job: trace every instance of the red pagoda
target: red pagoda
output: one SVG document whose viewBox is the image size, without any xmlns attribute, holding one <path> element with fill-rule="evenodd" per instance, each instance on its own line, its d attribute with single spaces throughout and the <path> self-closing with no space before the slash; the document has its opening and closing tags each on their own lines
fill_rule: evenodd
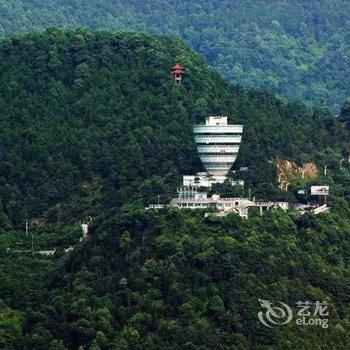
<svg viewBox="0 0 350 350">
<path fill-rule="evenodd" d="M 185 68 L 180 65 L 181 64 L 177 64 L 171 68 L 171 73 L 174 77 L 175 81 L 175 84 L 181 84 L 181 83 L 183 79 L 183 75 L 185 70 L 183 69 Z"/>
</svg>

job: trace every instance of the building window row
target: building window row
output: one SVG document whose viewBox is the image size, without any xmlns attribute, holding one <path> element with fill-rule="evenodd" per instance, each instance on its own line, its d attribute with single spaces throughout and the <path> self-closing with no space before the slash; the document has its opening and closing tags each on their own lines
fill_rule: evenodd
<svg viewBox="0 0 350 350">
<path fill-rule="evenodd" d="M 201 133 L 195 133 L 194 135 L 197 137 L 206 137 L 210 138 L 215 137 L 222 137 L 226 138 L 231 137 L 241 137 L 242 135 L 243 134 L 235 133 Z"/>
<path fill-rule="evenodd" d="M 237 156 L 238 153 L 236 152 L 226 152 L 216 153 L 204 152 L 200 152 L 200 156 L 216 156 L 214 157 L 219 156 Z"/>
<path fill-rule="evenodd" d="M 228 147 L 237 146 L 237 148 L 240 144 L 241 143 L 233 142 L 231 143 L 208 143 L 210 144 L 206 143 L 197 143 L 196 142 L 197 146 L 214 147 L 218 146 L 223 147 Z"/>
</svg>

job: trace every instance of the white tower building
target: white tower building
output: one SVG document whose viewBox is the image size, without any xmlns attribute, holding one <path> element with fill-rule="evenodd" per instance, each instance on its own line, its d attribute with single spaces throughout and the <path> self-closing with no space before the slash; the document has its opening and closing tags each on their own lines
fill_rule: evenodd
<svg viewBox="0 0 350 350">
<path fill-rule="evenodd" d="M 206 119 L 206 125 L 195 125 L 193 129 L 194 133 L 194 136 L 200 158 L 207 172 L 213 176 L 216 180 L 223 181 L 236 159 L 239 149 L 242 137 L 243 125 L 229 125 L 226 116 L 211 116 Z"/>
</svg>

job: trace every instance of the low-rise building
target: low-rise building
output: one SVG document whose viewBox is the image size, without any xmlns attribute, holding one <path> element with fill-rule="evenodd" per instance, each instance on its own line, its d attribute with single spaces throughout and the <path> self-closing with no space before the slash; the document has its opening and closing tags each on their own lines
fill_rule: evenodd
<svg viewBox="0 0 350 350">
<path fill-rule="evenodd" d="M 279 209 L 287 210 L 290 205 L 286 202 L 255 201 L 248 198 L 222 198 L 218 195 L 213 195 L 209 198 L 206 192 L 198 192 L 197 187 L 190 187 L 188 188 L 181 188 L 178 192 L 178 197 L 172 199 L 168 207 L 175 207 L 185 209 L 213 209 L 217 210 L 213 215 L 221 216 L 225 216 L 230 213 L 235 213 L 244 218 L 248 218 L 249 212 L 252 208 L 258 208 L 261 214 L 267 210 Z M 145 209 L 161 209 L 165 207 L 164 205 L 156 204 L 152 204 Z"/>
</svg>

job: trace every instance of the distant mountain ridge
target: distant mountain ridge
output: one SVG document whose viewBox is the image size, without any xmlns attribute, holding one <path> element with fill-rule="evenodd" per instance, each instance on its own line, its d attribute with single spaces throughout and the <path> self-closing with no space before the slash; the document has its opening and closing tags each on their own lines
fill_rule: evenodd
<svg viewBox="0 0 350 350">
<path fill-rule="evenodd" d="M 39 0 L 35 1 L 9 0 L 0 4 L 0 37 L 9 37 L 16 33 L 39 31 L 49 27 L 62 26 L 73 28 L 84 26 L 94 29 L 115 30 L 133 30 L 179 37 L 201 54 L 211 63 L 212 67 L 232 81 L 250 87 L 265 87 L 290 100 L 301 99 L 309 102 L 314 105 L 327 105 L 337 113 L 349 94 L 350 86 L 350 19 L 347 15 L 350 11 L 350 2 L 345 0 L 326 0 L 304 1 L 239 0 L 235 1 L 201 0 L 197 2 L 152 0 L 147 2 L 138 0 L 103 0 L 87 1 Z"/>
</svg>

